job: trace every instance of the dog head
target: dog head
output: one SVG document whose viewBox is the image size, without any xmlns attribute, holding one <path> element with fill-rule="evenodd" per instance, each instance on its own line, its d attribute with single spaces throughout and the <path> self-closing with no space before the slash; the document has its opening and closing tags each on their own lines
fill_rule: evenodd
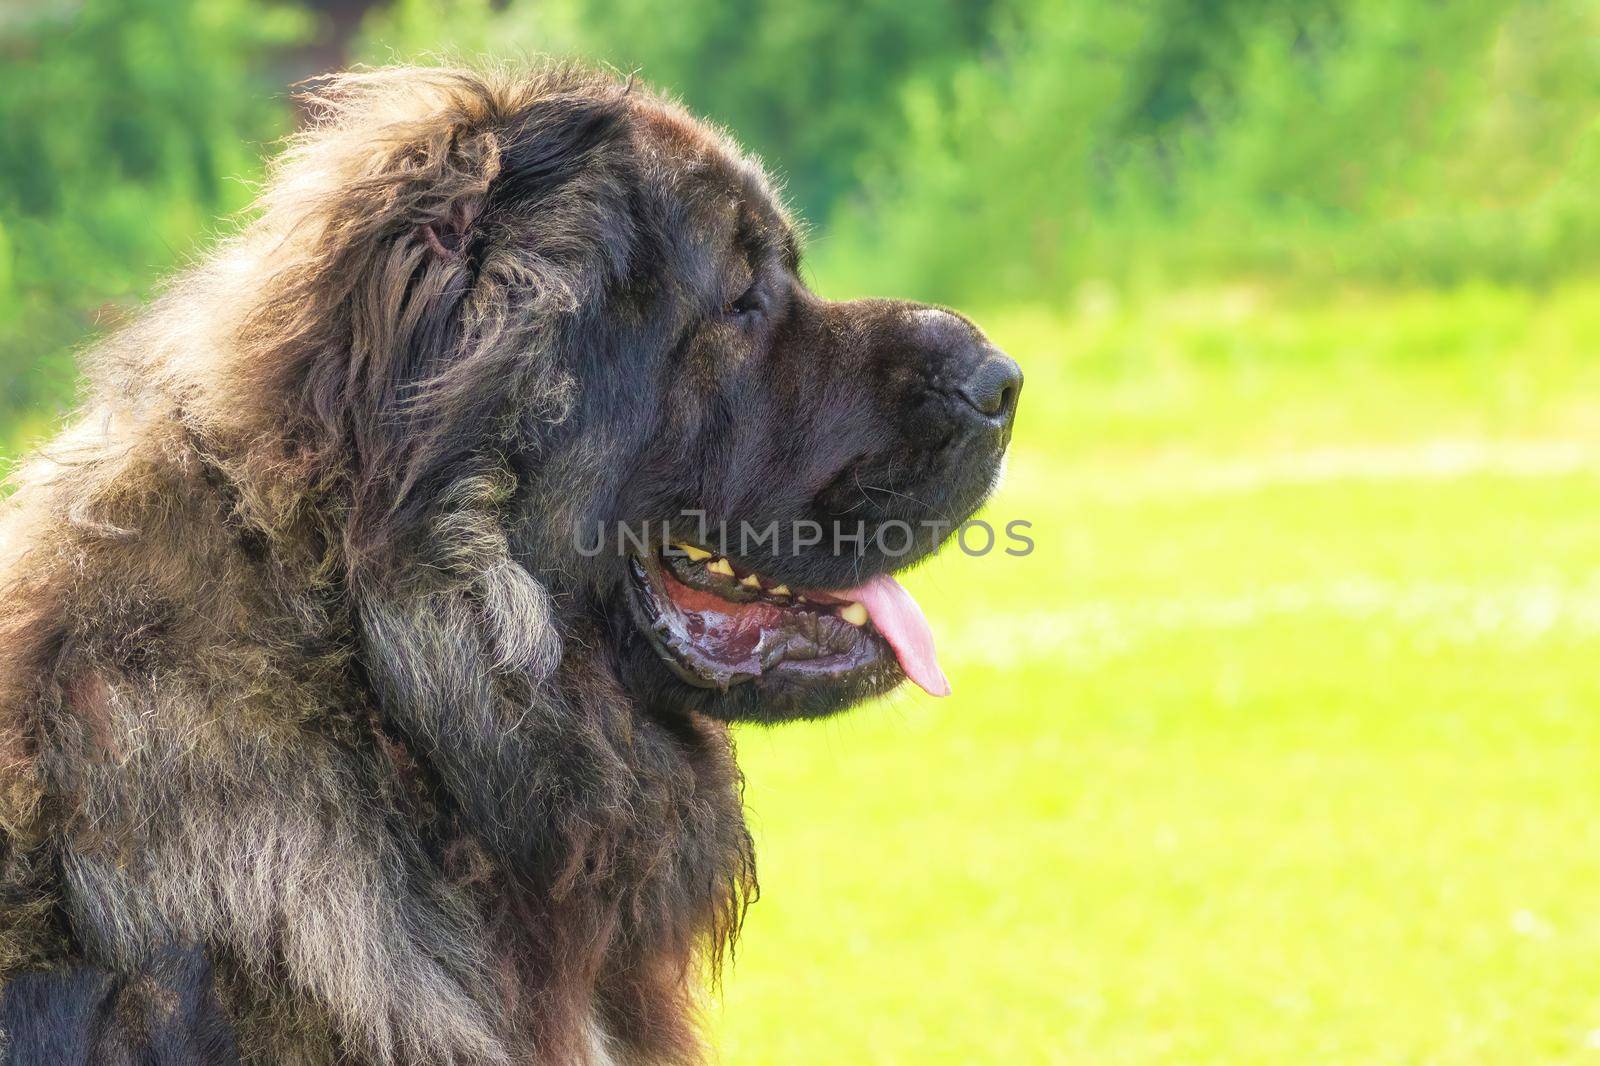
<svg viewBox="0 0 1600 1066">
<path fill-rule="evenodd" d="M 653 698 L 720 717 L 770 719 L 824 714 L 890 688 L 908 676 L 936 695 L 947 691 L 921 611 L 889 573 L 922 559 L 983 501 L 994 480 L 1009 436 L 1021 382 L 1019 369 L 964 318 L 941 309 L 883 299 L 832 303 L 810 292 L 801 276 L 798 238 L 761 172 L 726 141 L 653 100 L 637 107 L 634 149 L 647 161 L 641 192 L 659 224 L 642 228 L 645 273 L 615 293 L 632 328 L 616 348 L 628 389 L 585 388 L 584 395 L 601 397 L 583 421 L 634 428 L 614 493 L 590 513 L 599 520 L 590 546 L 611 559 L 597 566 L 595 583 L 631 685 Z M 620 581 L 628 610 L 614 605 Z"/>
<path fill-rule="evenodd" d="M 250 320 L 296 337 L 295 388 L 354 454 L 346 549 L 357 572 L 381 573 L 380 560 L 407 559 L 410 575 L 452 573 L 499 575 L 478 591 L 503 657 L 552 660 L 579 643 L 646 706 L 731 720 L 821 716 L 910 679 L 938 695 L 947 690 L 922 613 L 890 574 L 928 556 L 989 494 L 1010 436 L 1022 374 L 967 318 L 940 308 L 890 300 L 825 301 L 804 284 L 798 234 L 761 170 L 724 137 L 643 89 L 558 70 L 507 91 L 485 91 L 468 76 L 403 72 L 343 81 L 324 102 L 333 115 L 285 164 L 266 229 L 292 245 L 308 227 L 325 267 L 268 298 Z M 307 197 L 297 179 L 324 181 L 361 199 L 333 204 Z"/>
</svg>

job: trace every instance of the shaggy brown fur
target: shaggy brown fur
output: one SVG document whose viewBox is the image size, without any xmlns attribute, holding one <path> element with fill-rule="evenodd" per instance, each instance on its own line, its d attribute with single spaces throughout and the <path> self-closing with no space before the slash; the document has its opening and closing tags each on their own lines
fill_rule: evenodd
<svg viewBox="0 0 1600 1066">
<path fill-rule="evenodd" d="M 694 265 L 716 262 L 697 236 L 736 199 L 767 225 L 792 277 L 793 242 L 757 171 L 724 141 L 645 91 L 571 69 L 526 74 L 404 70 L 340 77 L 314 98 L 319 120 L 277 163 L 253 222 L 90 358 L 93 393 L 73 425 L 19 470 L 0 544 L 0 979 L 12 983 L 3 1018 L 15 1046 L 56 1039 L 62 1061 L 230 1061 L 273 1063 L 656 1063 L 694 1061 L 697 980 L 733 936 L 755 880 L 727 726 L 668 692 L 669 676 L 640 683 L 620 663 L 643 646 L 614 610 L 618 569 L 582 571 L 571 550 L 573 526 L 628 496 L 620 479 L 641 452 L 625 402 L 671 408 L 672 381 L 698 380 L 692 351 L 668 370 L 626 369 L 619 351 L 679 352 Z M 812 339 L 883 338 L 903 305 L 827 305 L 795 290 Z"/>
<path fill-rule="evenodd" d="M 255 224 L 169 293 L 140 323 L 93 353 L 95 396 L 80 420 L 20 472 L 5 535 L 0 737 L 3 856 L 0 967 L 7 974 L 81 958 L 129 971 L 166 943 L 203 944 L 215 954 L 228 1012 L 240 1021 L 243 1056 L 263 1062 L 330 1061 L 339 1054 L 416 1062 L 585 1061 L 599 1040 L 668 1060 L 692 1058 L 690 973 L 700 947 L 731 935 L 753 877 L 725 728 L 698 721 L 680 760 L 641 739 L 627 700 L 577 655 L 560 662 L 547 590 L 512 562 L 499 515 L 511 477 L 489 457 L 441 456 L 443 426 L 500 419 L 471 390 L 498 374 L 530 410 L 555 418 L 570 401 L 566 381 L 540 362 L 555 316 L 591 296 L 605 228 L 584 218 L 624 192 L 599 173 L 542 206 L 550 247 L 525 242 L 476 265 L 475 291 L 459 321 L 461 359 L 450 368 L 395 365 L 419 350 L 408 335 L 437 327 L 428 306 L 462 284 L 468 265 L 430 247 L 480 208 L 502 162 L 500 135 L 510 123 L 568 122 L 563 103 L 607 107 L 581 121 L 620 121 L 634 104 L 617 84 L 562 70 L 524 78 L 401 70 L 344 78 L 319 97 L 324 119 L 280 160 Z M 484 831 L 439 802 L 440 773 L 412 744 L 482 745 L 450 712 L 494 718 L 493 750 L 460 761 L 489 774 L 504 760 L 508 808 L 541 816 L 538 868 L 508 869 Z M 424 694 L 410 738 L 391 732 L 364 677 L 386 668 L 419 675 L 408 682 Z M 462 682 L 484 687 L 477 706 L 445 706 Z M 402 414 L 401 389 L 421 376 L 431 387 Z M 373 646 L 392 649 L 393 662 L 362 661 Z M 541 763 L 568 763 L 540 781 Z"/>
</svg>

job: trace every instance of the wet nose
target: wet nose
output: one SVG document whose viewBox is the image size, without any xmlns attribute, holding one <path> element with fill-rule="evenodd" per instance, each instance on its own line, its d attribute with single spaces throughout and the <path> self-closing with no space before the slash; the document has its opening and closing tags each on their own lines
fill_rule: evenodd
<svg viewBox="0 0 1600 1066">
<path fill-rule="evenodd" d="M 1023 379 L 1021 368 L 1012 358 L 991 348 L 981 358 L 957 389 L 964 400 L 980 414 L 1001 424 L 1009 424 L 1014 415 Z"/>
<path fill-rule="evenodd" d="M 1022 371 L 1016 362 L 992 344 L 975 325 L 961 316 L 940 308 L 913 307 L 910 317 L 916 328 L 923 349 L 930 358 L 930 365 L 944 392 L 954 404 L 952 412 L 964 421 L 998 429 L 1008 435 L 1013 421 L 1023 380 Z"/>
</svg>

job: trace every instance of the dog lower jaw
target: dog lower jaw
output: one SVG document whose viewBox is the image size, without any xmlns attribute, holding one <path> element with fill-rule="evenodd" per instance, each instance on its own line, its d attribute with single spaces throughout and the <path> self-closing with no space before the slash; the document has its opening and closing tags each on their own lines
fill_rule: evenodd
<svg viewBox="0 0 1600 1066">
<path fill-rule="evenodd" d="M 870 626 L 840 617 L 847 604 L 790 597 L 792 606 L 753 594 L 742 603 L 681 582 L 662 559 L 635 555 L 628 560 L 627 596 L 633 621 L 659 660 L 688 691 L 681 693 L 692 708 L 717 718 L 770 720 L 824 715 L 891 689 L 906 678 L 888 642 Z"/>
</svg>

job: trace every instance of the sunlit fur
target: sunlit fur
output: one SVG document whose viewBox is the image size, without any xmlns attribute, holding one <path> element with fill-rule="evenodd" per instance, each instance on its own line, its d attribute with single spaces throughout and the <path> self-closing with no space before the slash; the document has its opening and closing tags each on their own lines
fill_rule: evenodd
<svg viewBox="0 0 1600 1066">
<path fill-rule="evenodd" d="M 565 617 L 537 567 L 521 565 L 511 504 L 535 492 L 545 522 L 607 457 L 603 438 L 568 451 L 532 483 L 506 456 L 537 454 L 544 431 L 571 418 L 574 384 L 563 370 L 587 335 L 586 316 L 621 270 L 630 180 L 597 146 L 626 135 L 636 110 L 676 111 L 613 79 L 556 69 L 529 75 L 402 70 L 343 77 L 319 91 L 318 120 L 279 160 L 252 219 L 136 322 L 89 354 L 91 390 L 73 424 L 17 471 L 0 549 L 0 977 L 83 964 L 125 978 L 129 1001 L 169 948 L 203 950 L 245 1060 L 275 1063 L 648 1063 L 698 1060 L 693 1019 L 701 976 L 733 937 L 754 877 L 725 727 L 699 716 L 668 723 L 640 715 L 597 658 L 601 644 L 582 617 Z M 492 209 L 498 226 L 526 225 L 522 237 L 460 255 L 456 241 Z"/>
</svg>

